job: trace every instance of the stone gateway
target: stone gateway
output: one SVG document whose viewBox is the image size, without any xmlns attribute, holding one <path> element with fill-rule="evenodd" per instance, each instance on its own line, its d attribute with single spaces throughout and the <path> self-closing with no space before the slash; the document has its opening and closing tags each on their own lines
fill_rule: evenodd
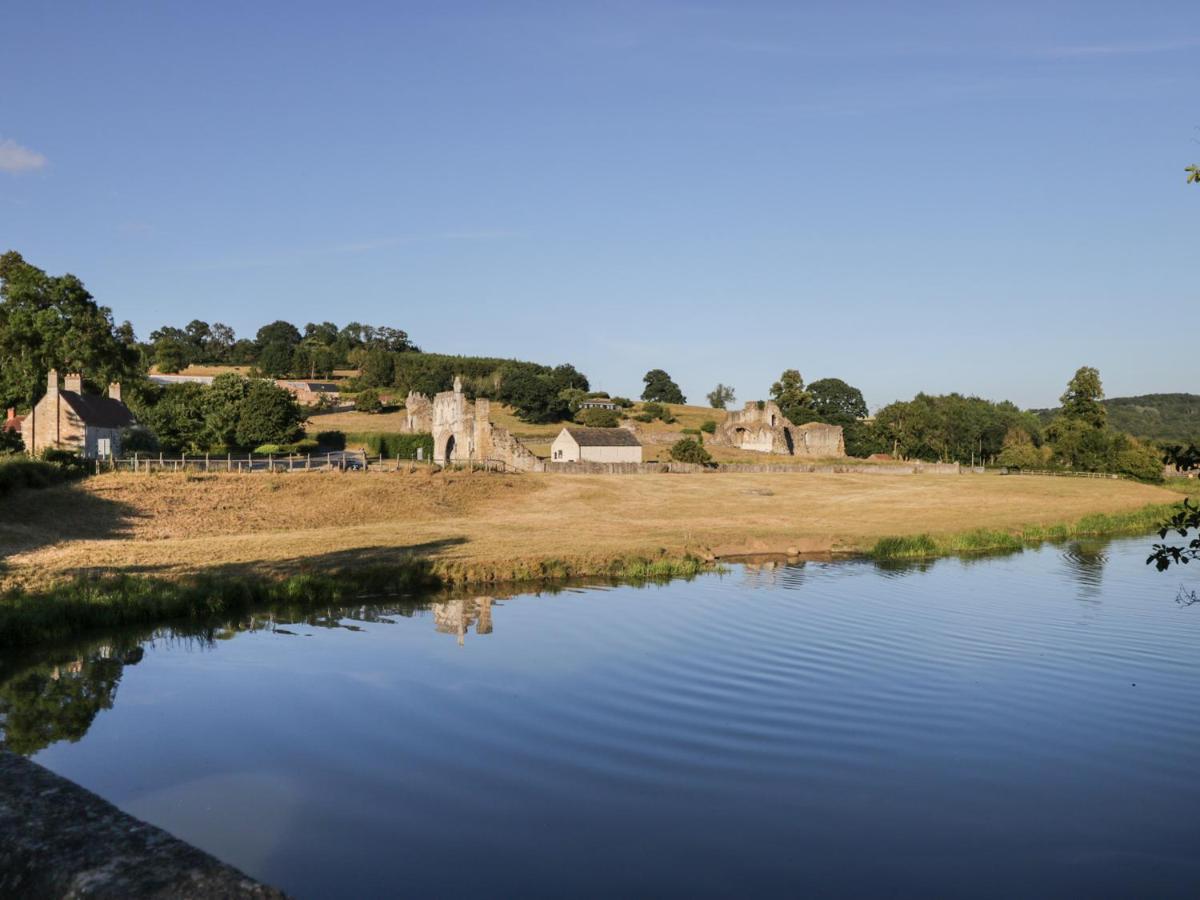
<svg viewBox="0 0 1200 900">
<path fill-rule="evenodd" d="M 439 393 L 434 397 L 430 416 L 434 450 L 434 462 L 443 465 L 459 462 L 474 462 L 497 463 L 520 471 L 541 471 L 544 467 L 542 462 L 507 430 L 490 422 L 490 400 L 479 398 L 472 402 L 463 394 L 461 379 L 456 377 L 453 390 Z M 412 415 L 428 400 L 420 395 L 415 395 L 418 399 Z M 413 402 L 414 395 L 409 394 L 409 402 Z"/>
</svg>

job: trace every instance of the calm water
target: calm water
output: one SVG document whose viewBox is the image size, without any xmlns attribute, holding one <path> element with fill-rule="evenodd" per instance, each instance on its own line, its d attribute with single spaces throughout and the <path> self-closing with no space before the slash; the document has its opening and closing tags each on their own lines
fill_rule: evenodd
<svg viewBox="0 0 1200 900">
<path fill-rule="evenodd" d="M 787 895 L 1196 896 L 1200 891 L 1200 607 L 1177 603 L 1180 585 L 1200 589 L 1200 571 L 1157 574 L 1143 564 L 1147 540 L 1050 548 L 1009 557 L 888 572 L 860 562 L 752 569 L 659 587 L 596 589 L 444 604 L 430 610 L 368 609 L 339 620 L 195 637 L 115 638 L 47 655 L 30 668 L 0 676 L 11 744 L 132 812 L 299 896 L 752 896 Z"/>
</svg>

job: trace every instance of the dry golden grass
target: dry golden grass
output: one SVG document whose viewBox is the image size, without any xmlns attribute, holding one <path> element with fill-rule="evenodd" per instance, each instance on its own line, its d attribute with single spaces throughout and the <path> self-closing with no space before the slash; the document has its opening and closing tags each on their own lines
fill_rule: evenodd
<svg viewBox="0 0 1200 900">
<path fill-rule="evenodd" d="M 438 473 L 423 470 L 409 473 L 319 473 L 232 475 L 103 475 L 73 486 L 12 495 L 0 505 L 0 558 L 7 557 L 4 582 L 37 584 L 82 571 L 102 570 L 170 574 L 221 566 L 275 572 L 366 562 L 386 562 L 414 554 L 432 557 L 437 571 L 453 580 L 503 580 L 519 576 L 537 562 L 569 559 L 580 572 L 589 564 L 636 555 L 731 555 L 745 553 L 816 553 L 867 548 L 882 535 L 947 534 L 975 528 L 1008 529 L 1073 521 L 1092 512 L 1115 513 L 1179 499 L 1168 490 L 1122 481 L 1035 477 L 832 474 L 728 474 L 611 476 Z"/>
</svg>

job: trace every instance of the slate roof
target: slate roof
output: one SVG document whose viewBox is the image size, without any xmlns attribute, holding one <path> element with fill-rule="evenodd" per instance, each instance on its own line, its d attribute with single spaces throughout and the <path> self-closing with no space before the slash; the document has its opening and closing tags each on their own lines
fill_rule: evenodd
<svg viewBox="0 0 1200 900">
<path fill-rule="evenodd" d="M 565 428 L 579 446 L 609 446 L 640 447 L 641 445 L 634 433 L 624 428 Z"/>
<path fill-rule="evenodd" d="M 60 396 L 85 425 L 100 428 L 124 428 L 135 424 L 135 420 L 130 410 L 123 402 L 104 396 L 82 394 L 70 391 L 60 391 Z"/>
</svg>

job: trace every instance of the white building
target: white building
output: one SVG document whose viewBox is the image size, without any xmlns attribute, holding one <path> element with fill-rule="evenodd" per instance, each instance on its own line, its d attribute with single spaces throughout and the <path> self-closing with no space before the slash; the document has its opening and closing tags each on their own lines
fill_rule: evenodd
<svg viewBox="0 0 1200 900">
<path fill-rule="evenodd" d="M 642 446 L 633 432 L 623 428 L 587 428 L 565 427 L 551 445 L 551 462 L 642 463 Z"/>
</svg>

